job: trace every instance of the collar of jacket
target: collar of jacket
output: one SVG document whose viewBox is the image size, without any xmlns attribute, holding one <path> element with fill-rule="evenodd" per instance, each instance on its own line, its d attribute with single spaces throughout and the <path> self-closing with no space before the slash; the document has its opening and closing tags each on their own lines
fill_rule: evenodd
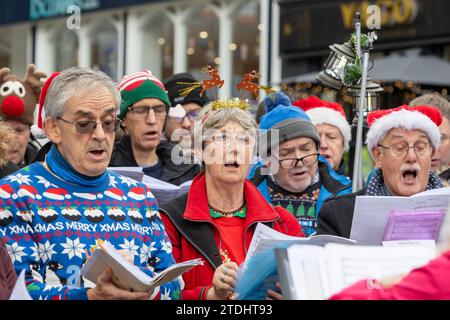
<svg viewBox="0 0 450 320">
<path fill-rule="evenodd" d="M 247 214 L 245 220 L 245 228 L 257 222 L 267 222 L 274 221 L 279 219 L 279 215 L 275 210 L 264 198 L 255 186 L 246 179 L 244 182 L 244 197 L 247 209 Z M 183 218 L 193 221 L 206 221 L 214 224 L 214 220 L 211 216 L 209 211 L 207 195 L 205 174 L 203 173 L 197 176 L 193 181 L 189 190 L 195 190 L 195 192 L 189 192 L 185 210 L 183 214 Z"/>
<path fill-rule="evenodd" d="M 330 193 L 335 194 L 345 189 L 350 185 L 351 181 L 347 178 L 343 176 L 338 174 L 334 171 L 332 169 L 328 162 L 320 156 L 319 161 L 318 167 L 320 179 L 321 182 L 324 186 Z"/>
<path fill-rule="evenodd" d="M 341 175 L 345 175 L 345 164 L 344 159 L 342 159 L 339 166 L 335 171 L 337 174 Z"/>
</svg>

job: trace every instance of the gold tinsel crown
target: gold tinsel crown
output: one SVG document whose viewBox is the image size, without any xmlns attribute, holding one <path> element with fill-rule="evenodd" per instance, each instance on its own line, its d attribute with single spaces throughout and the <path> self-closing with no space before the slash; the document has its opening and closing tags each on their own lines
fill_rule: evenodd
<svg viewBox="0 0 450 320">
<path fill-rule="evenodd" d="M 226 108 L 237 108 L 241 109 L 245 111 L 248 110 L 249 104 L 247 99 L 243 100 L 238 98 L 230 98 L 226 99 L 219 99 L 212 102 L 212 110 L 216 110 Z"/>
</svg>

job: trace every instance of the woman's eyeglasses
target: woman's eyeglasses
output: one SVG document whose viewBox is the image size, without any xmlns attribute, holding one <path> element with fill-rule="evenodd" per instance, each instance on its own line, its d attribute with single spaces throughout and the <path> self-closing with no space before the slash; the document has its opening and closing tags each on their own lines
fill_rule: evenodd
<svg viewBox="0 0 450 320">
<path fill-rule="evenodd" d="M 186 117 L 187 117 L 190 122 L 193 122 L 198 118 L 199 112 L 195 111 L 197 112 L 190 112 L 185 115 L 186 116 L 180 117 L 174 117 L 169 115 L 169 119 L 174 122 L 178 123 L 182 123 Z"/>
</svg>

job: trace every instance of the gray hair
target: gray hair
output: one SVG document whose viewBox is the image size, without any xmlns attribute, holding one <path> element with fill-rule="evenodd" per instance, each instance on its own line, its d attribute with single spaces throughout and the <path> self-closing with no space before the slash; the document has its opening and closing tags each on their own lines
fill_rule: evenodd
<svg viewBox="0 0 450 320">
<path fill-rule="evenodd" d="M 437 107 L 441 113 L 443 117 L 447 118 L 450 122 L 450 105 L 449 101 L 448 101 L 438 93 L 426 94 L 418 97 L 413 100 L 408 104 L 411 106 L 428 106 Z"/>
<path fill-rule="evenodd" d="M 113 80 L 103 72 L 81 67 L 73 67 L 63 71 L 55 78 L 51 84 L 45 99 L 44 103 L 45 117 L 57 118 L 63 115 L 67 101 L 74 95 L 79 95 L 100 87 L 104 87 L 109 90 L 116 100 L 116 109 L 119 109 L 121 98 L 117 86 Z"/>
<path fill-rule="evenodd" d="M 257 126 L 253 116 L 250 112 L 234 107 L 222 108 L 215 110 L 212 109 L 213 103 L 209 103 L 201 109 L 198 117 L 199 121 L 196 121 L 193 131 L 193 135 L 194 145 L 202 147 L 204 141 L 211 137 L 208 135 L 215 130 L 219 130 L 230 121 L 235 122 L 243 127 L 243 129 L 251 131 L 256 134 L 256 130 Z"/>
</svg>

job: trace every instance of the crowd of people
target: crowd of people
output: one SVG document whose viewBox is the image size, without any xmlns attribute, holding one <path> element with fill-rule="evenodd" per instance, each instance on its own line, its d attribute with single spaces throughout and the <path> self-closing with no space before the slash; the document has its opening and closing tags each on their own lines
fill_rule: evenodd
<svg viewBox="0 0 450 320">
<path fill-rule="evenodd" d="M 187 73 L 176 74 L 163 81 L 147 70 L 127 75 L 116 84 L 101 71 L 75 67 L 47 76 L 31 64 L 23 81 L 7 68 L 0 69 L 0 291 L 0 299 L 8 299 L 19 273 L 25 269 L 27 288 L 33 299 L 179 299 L 220 300 L 233 299 L 239 266 L 245 259 L 257 223 L 262 223 L 284 234 L 298 237 L 325 234 L 349 238 L 356 196 L 408 196 L 449 185 L 450 173 L 450 103 L 438 94 L 427 94 L 406 105 L 375 111 L 368 115 L 367 147 L 375 165 L 363 189 L 352 194 L 352 182 L 345 174 L 344 153 L 350 149 L 351 129 L 342 105 L 313 96 L 293 102 L 282 92 L 268 94 L 256 118 L 248 111 L 248 101 L 237 98 L 209 100 L 194 77 Z M 450 299 L 448 277 L 450 232 L 448 216 L 442 230 L 442 255 L 425 266 L 378 289 L 369 289 L 360 282 L 331 298 L 339 299 Z M 99 239 L 110 243 L 145 273 L 152 276 L 176 263 L 198 258 L 206 262 L 149 292 L 134 292 L 115 286 L 112 268 L 105 268 L 95 284 L 82 276 L 80 271 Z M 188 193 L 160 204 L 146 185 L 107 167 L 141 167 L 144 175 L 176 185 L 192 181 Z M 47 141 L 42 147 L 30 132 L 34 123 L 45 133 Z M 267 299 L 283 299 L 282 290 L 267 290 Z M 190 84 L 195 85 L 186 93 L 184 89 Z M 33 116 L 37 105 L 37 121 Z"/>
</svg>

